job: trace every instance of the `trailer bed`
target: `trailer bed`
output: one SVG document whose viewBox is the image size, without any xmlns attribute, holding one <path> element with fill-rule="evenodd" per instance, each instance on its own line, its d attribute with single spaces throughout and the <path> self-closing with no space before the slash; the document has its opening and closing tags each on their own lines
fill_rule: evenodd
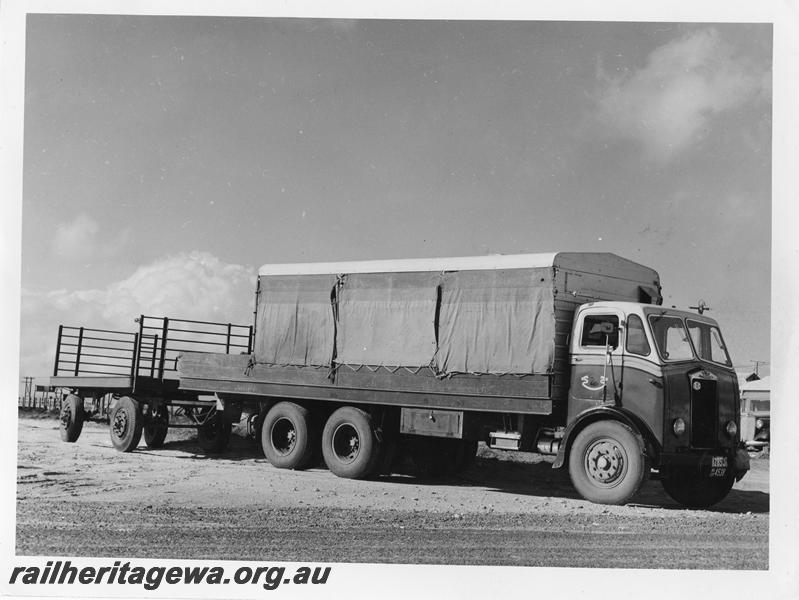
<svg viewBox="0 0 799 600">
<path fill-rule="evenodd" d="M 61 325 L 59 328 L 54 369 L 48 383 L 50 387 L 78 390 L 79 394 L 95 396 L 106 394 L 148 396 L 166 399 L 197 400 L 197 393 L 180 390 L 177 369 L 178 358 L 183 351 L 215 352 L 222 356 L 229 352 L 249 352 L 252 348 L 252 327 L 227 323 L 217 323 L 141 315 L 135 320 L 139 324 L 138 331 L 107 330 Z"/>
</svg>

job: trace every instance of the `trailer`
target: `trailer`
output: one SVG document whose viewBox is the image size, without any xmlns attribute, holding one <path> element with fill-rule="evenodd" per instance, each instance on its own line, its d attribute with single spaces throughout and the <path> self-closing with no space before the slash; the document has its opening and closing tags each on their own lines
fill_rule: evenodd
<svg viewBox="0 0 799 600">
<path fill-rule="evenodd" d="M 670 496 L 689 506 L 706 506 L 721 500 L 748 468 L 748 456 L 740 449 L 737 381 L 717 324 L 706 316 L 663 308 L 659 276 L 655 270 L 609 253 L 550 253 L 456 258 L 265 265 L 259 271 L 251 345 L 244 353 L 183 350 L 175 355 L 177 379 L 175 393 L 197 406 L 201 398 L 212 396 L 218 427 L 247 415 L 269 461 L 278 468 L 305 469 L 321 454 L 328 468 L 339 477 L 364 478 L 390 471 L 397 458 L 409 455 L 421 472 L 455 473 L 470 463 L 481 440 L 495 449 L 532 451 L 555 456 L 554 468 L 567 466 L 577 491 L 592 502 L 620 504 L 630 500 L 647 477 L 659 477 Z M 125 402 L 124 424 L 155 428 L 151 405 L 166 406 L 175 401 L 161 393 L 156 401 L 131 388 Z M 128 452 L 137 445 L 131 439 L 114 445 Z"/>
<path fill-rule="evenodd" d="M 96 329 L 80 326 L 59 325 L 53 374 L 49 379 L 49 387 L 65 390 L 61 403 L 60 430 L 62 441 L 73 442 L 79 438 L 85 420 L 96 416 L 106 406 L 112 441 L 117 450 L 126 452 L 136 449 L 143 435 L 147 447 L 157 448 L 163 445 L 169 428 L 197 428 L 199 445 L 209 452 L 219 452 L 226 446 L 230 433 L 230 422 L 223 419 L 214 400 L 196 392 L 180 389 L 177 368 L 178 357 L 183 352 L 249 353 L 252 349 L 252 326 L 141 315 L 133 321 L 139 325 L 135 331 Z M 170 422 L 170 417 L 182 417 L 179 422 Z"/>
</svg>

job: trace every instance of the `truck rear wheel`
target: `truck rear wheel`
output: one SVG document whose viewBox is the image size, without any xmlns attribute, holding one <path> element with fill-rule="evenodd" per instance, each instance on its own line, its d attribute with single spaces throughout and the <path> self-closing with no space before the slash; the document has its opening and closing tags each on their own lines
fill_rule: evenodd
<svg viewBox="0 0 799 600">
<path fill-rule="evenodd" d="M 318 446 L 318 440 L 311 420 L 310 413 L 306 408 L 291 402 L 280 402 L 272 407 L 267 414 L 261 428 L 261 443 L 265 456 L 274 467 L 285 469 L 304 469 L 309 466 L 315 455 L 315 450 Z"/>
<path fill-rule="evenodd" d="M 221 453 L 226 449 L 229 442 L 232 428 L 232 423 L 228 420 L 224 418 L 223 414 L 215 409 L 210 409 L 213 411 L 211 414 L 205 413 L 203 423 L 198 426 L 197 433 L 198 442 L 205 453 Z"/>
<path fill-rule="evenodd" d="M 713 478 L 701 477 L 696 474 L 676 471 L 662 478 L 661 482 L 665 490 L 672 499 L 689 508 L 707 508 L 723 500 L 731 490 L 734 482 L 734 477 L 728 469 L 727 476 L 719 478 Z"/>
<path fill-rule="evenodd" d="M 335 411 L 328 419 L 325 425 L 322 437 L 322 451 L 325 462 L 331 472 L 340 477 L 355 479 L 362 479 L 368 477 L 375 471 L 380 458 L 381 442 L 376 435 L 370 415 L 363 410 L 352 407 L 343 407 Z"/>
<path fill-rule="evenodd" d="M 604 420 L 592 423 L 585 427 L 574 440 L 569 457 L 569 472 L 573 485 L 583 498 L 598 504 L 625 504 L 638 492 L 648 471 L 642 443 L 630 427 L 617 421 Z"/>
<path fill-rule="evenodd" d="M 85 416 L 84 411 L 84 400 L 77 395 L 71 394 L 62 399 L 60 414 L 60 435 L 62 440 L 71 443 L 77 441 L 81 433 Z"/>
<path fill-rule="evenodd" d="M 138 445 L 141 439 L 143 424 L 143 420 L 141 412 L 137 402 L 131 398 L 126 396 L 119 399 L 116 404 L 110 416 L 110 434 L 112 443 L 116 449 L 122 452 L 129 452 L 135 449 Z"/>
<path fill-rule="evenodd" d="M 151 412 L 143 429 L 144 440 L 147 447 L 153 449 L 162 447 L 164 443 L 168 431 L 169 413 L 166 405 L 160 404 L 158 408 Z"/>
</svg>

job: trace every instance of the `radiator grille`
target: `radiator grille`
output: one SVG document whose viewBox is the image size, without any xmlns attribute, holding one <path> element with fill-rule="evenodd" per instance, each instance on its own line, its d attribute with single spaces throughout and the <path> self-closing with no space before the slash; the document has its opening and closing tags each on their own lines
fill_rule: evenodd
<svg viewBox="0 0 799 600">
<path fill-rule="evenodd" d="M 711 380 L 695 379 L 692 381 L 691 398 L 691 446 L 697 448 L 714 448 L 717 444 L 717 383 Z"/>
</svg>

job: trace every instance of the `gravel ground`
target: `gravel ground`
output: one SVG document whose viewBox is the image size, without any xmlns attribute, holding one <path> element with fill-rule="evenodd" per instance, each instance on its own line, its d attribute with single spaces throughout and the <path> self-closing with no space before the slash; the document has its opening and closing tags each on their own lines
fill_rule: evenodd
<svg viewBox="0 0 799 600">
<path fill-rule="evenodd" d="M 723 502 L 710 510 L 685 510 L 669 499 L 658 482 L 648 481 L 633 503 L 621 507 L 593 505 L 576 495 L 565 472 L 551 470 L 551 459 L 523 453 L 497 453 L 481 446 L 477 463 L 460 476 L 425 480 L 408 475 L 383 476 L 367 481 L 342 480 L 320 467 L 298 473 L 272 468 L 252 441 L 235 436 L 227 453 L 216 457 L 203 456 L 190 430 L 171 431 L 164 448 L 123 454 L 112 449 L 106 425 L 87 422 L 80 440 L 71 445 L 60 441 L 56 421 L 20 413 L 17 482 L 17 554 L 128 557 L 439 564 L 708 569 L 768 569 L 769 459 L 752 459 L 752 469 Z"/>
</svg>

